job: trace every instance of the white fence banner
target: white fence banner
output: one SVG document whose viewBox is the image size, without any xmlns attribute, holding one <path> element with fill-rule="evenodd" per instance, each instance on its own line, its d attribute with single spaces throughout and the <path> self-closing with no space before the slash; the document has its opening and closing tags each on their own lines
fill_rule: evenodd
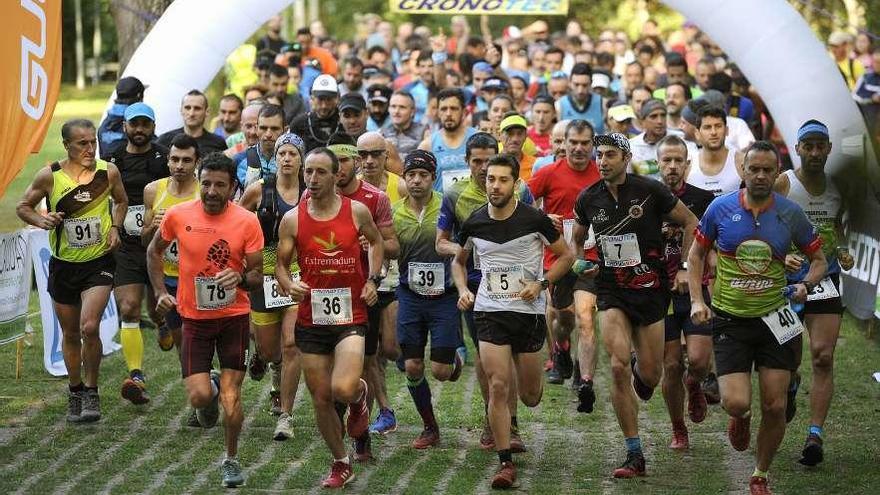
<svg viewBox="0 0 880 495">
<path fill-rule="evenodd" d="M 15 341 L 24 336 L 27 316 L 31 283 L 31 253 L 28 247 L 28 231 L 22 230 L 17 232 L 0 234 L 0 345 Z"/>
</svg>

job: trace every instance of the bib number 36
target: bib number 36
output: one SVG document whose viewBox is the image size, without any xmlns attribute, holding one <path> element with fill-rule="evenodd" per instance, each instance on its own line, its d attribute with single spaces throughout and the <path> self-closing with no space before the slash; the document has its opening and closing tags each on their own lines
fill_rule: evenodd
<svg viewBox="0 0 880 495">
<path fill-rule="evenodd" d="M 312 289 L 310 293 L 311 299 L 311 303 L 312 321 L 313 325 L 318 325 L 327 326 L 351 324 L 353 320 L 351 288 L 328 289 Z"/>
</svg>

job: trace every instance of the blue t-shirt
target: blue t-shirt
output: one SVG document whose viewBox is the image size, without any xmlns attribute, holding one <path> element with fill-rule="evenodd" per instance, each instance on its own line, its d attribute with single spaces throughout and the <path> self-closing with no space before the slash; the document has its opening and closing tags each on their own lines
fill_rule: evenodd
<svg viewBox="0 0 880 495">
<path fill-rule="evenodd" d="M 444 182 L 448 184 L 469 176 L 470 172 L 465 159 L 466 151 L 466 144 L 468 139 L 477 132 L 473 127 L 466 127 L 465 135 L 458 147 L 452 148 L 448 147 L 443 140 L 441 131 L 435 131 L 431 137 L 431 151 L 435 156 L 437 163 L 436 177 L 434 182 L 433 189 L 442 193 Z"/>
</svg>

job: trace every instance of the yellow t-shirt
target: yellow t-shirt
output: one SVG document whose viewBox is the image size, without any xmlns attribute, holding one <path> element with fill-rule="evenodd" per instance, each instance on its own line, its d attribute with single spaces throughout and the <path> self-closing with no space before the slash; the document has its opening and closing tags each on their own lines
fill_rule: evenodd
<svg viewBox="0 0 880 495">
<path fill-rule="evenodd" d="M 178 197 L 173 195 L 168 192 L 168 184 L 169 178 L 158 179 L 155 199 L 153 203 L 152 211 L 165 211 L 175 205 L 193 200 L 198 199 L 198 187 L 194 188 L 193 194 L 183 197 Z M 178 268 L 178 247 L 176 238 L 166 249 L 163 262 L 163 271 L 166 277 L 178 277 L 179 273 Z"/>
</svg>

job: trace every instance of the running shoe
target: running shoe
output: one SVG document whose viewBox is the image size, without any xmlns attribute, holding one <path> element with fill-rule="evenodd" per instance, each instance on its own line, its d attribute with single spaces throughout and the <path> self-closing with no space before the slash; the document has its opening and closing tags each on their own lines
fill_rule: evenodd
<svg viewBox="0 0 880 495">
<path fill-rule="evenodd" d="M 439 430 L 435 427 L 425 427 L 416 439 L 413 440 L 412 445 L 413 448 L 421 450 L 438 444 L 440 439 Z"/>
<path fill-rule="evenodd" d="M 798 372 L 794 372 L 793 377 L 791 378 L 787 393 L 786 416 L 786 422 L 790 423 L 796 415 L 797 407 L 796 400 L 799 387 L 801 383 L 801 377 Z"/>
<path fill-rule="evenodd" d="M 382 408 L 377 416 L 376 420 L 370 425 L 369 430 L 372 433 L 383 435 L 393 432 L 397 429 L 397 421 L 393 410 L 385 408 Z"/>
<path fill-rule="evenodd" d="M 353 457 L 356 462 L 367 462 L 373 459 L 371 448 L 371 438 L 369 433 L 365 433 L 360 437 L 358 437 L 353 440 L 353 444 L 354 452 Z"/>
<path fill-rule="evenodd" d="M 481 433 L 480 440 L 480 448 L 487 450 L 494 450 L 495 446 L 494 437 L 488 418 L 484 418 L 484 424 L 483 429 Z"/>
<path fill-rule="evenodd" d="M 135 405 L 140 405 L 147 404 L 150 400 L 148 395 L 147 395 L 144 381 L 141 375 L 135 375 L 123 381 L 121 392 L 122 397 Z"/>
<path fill-rule="evenodd" d="M 651 399 L 654 389 L 646 385 L 639 376 L 636 370 L 637 358 L 633 352 L 631 358 L 632 384 L 633 388 L 640 399 L 647 402 Z"/>
<path fill-rule="evenodd" d="M 69 391 L 68 396 L 68 406 L 66 420 L 71 423 L 77 423 L 82 421 L 81 414 L 82 413 L 83 399 L 84 392 L 80 390 L 75 392 Z"/>
<path fill-rule="evenodd" d="M 457 349 L 455 354 L 453 366 L 453 370 L 448 381 L 452 382 L 456 382 L 460 377 L 467 359 L 466 348 L 462 346 Z"/>
<path fill-rule="evenodd" d="M 293 437 L 293 430 L 292 417 L 286 413 L 281 413 L 277 421 L 273 436 L 273 439 L 277 441 L 283 441 Z"/>
<path fill-rule="evenodd" d="M 462 365 L 466 364 L 468 359 L 468 351 L 466 345 L 462 345 L 456 349 L 456 353 L 460 356 L 462 361 Z"/>
<path fill-rule="evenodd" d="M 162 351 L 170 351 L 174 346 L 174 342 L 173 338 L 172 333 L 165 324 L 158 326 L 157 338 L 158 344 Z"/>
<path fill-rule="evenodd" d="M 82 407 L 80 417 L 80 422 L 95 422 L 101 419 L 100 404 L 100 400 L 98 392 L 96 389 L 87 389 L 83 392 Z"/>
<path fill-rule="evenodd" d="M 583 413 L 592 413 L 593 411 L 596 398 L 592 380 L 588 380 L 582 382 L 579 388 L 577 389 L 579 402 L 577 407 L 577 411 Z"/>
<path fill-rule="evenodd" d="M 510 436 L 510 449 L 512 453 L 523 453 L 527 451 L 527 449 L 524 442 L 520 436 L 518 431 L 518 427 L 511 425 Z"/>
<path fill-rule="evenodd" d="M 347 434 L 352 438 L 358 438 L 368 433 L 369 423 L 369 411 L 367 405 L 367 383 L 362 379 L 359 380 L 363 385 L 363 393 L 361 398 L 357 402 L 349 404 L 349 414 L 346 423 Z"/>
<path fill-rule="evenodd" d="M 550 369 L 546 374 L 548 383 L 553 384 L 563 384 L 565 379 L 563 375 L 562 371 L 559 365 L 559 354 L 556 350 L 551 353 L 552 365 Z"/>
<path fill-rule="evenodd" d="M 750 495 L 773 495 L 769 488 L 767 478 L 764 477 L 752 476 L 749 482 Z"/>
<path fill-rule="evenodd" d="M 624 463 L 613 471 L 613 478 L 631 478 L 646 475 L 646 465 L 644 455 L 640 452 L 628 452 L 627 457 Z"/>
<path fill-rule="evenodd" d="M 822 462 L 824 457 L 823 448 L 823 440 L 818 435 L 810 434 L 807 438 L 802 453 L 802 457 L 799 461 L 800 464 L 811 467 L 815 466 Z"/>
<path fill-rule="evenodd" d="M 700 423 L 704 421 L 706 416 L 708 407 L 706 397 L 699 382 L 688 374 L 685 382 L 688 395 L 688 412 L 690 420 L 695 423 Z"/>
<path fill-rule="evenodd" d="M 247 368 L 250 378 L 255 381 L 261 381 L 265 375 L 267 366 L 266 362 L 261 359 L 258 352 L 248 350 L 249 356 L 247 362 Z"/>
<path fill-rule="evenodd" d="M 688 432 L 686 428 L 680 429 L 673 428 L 672 433 L 672 439 L 670 443 L 669 448 L 675 450 L 689 450 L 689 439 Z"/>
<path fill-rule="evenodd" d="M 494 489 L 507 489 L 513 487 L 516 480 L 516 470 L 514 465 L 511 461 L 503 462 L 495 474 L 492 479 L 491 487 Z"/>
<path fill-rule="evenodd" d="M 556 366 L 559 370 L 563 379 L 570 379 L 573 375 L 574 364 L 570 354 L 570 350 L 568 345 L 564 348 L 560 345 L 556 354 Z"/>
<path fill-rule="evenodd" d="M 220 385 L 219 374 L 216 370 L 211 370 L 210 374 L 210 378 L 216 385 L 218 389 L 218 394 L 213 397 L 209 405 L 202 408 L 197 408 L 196 413 L 200 426 L 207 428 L 211 428 L 215 426 L 219 418 L 219 389 Z"/>
<path fill-rule="evenodd" d="M 720 392 L 716 374 L 710 372 L 701 384 L 707 404 L 714 405 L 720 403 Z"/>
<path fill-rule="evenodd" d="M 553 362 L 552 353 L 551 351 L 551 356 L 545 361 L 544 365 L 544 369 L 545 373 L 548 372 L 553 369 L 554 365 Z"/>
<path fill-rule="evenodd" d="M 244 485 L 245 481 L 240 464 L 237 460 L 227 458 L 222 462 L 221 466 L 222 486 L 228 488 L 238 487 Z"/>
<path fill-rule="evenodd" d="M 280 392 L 276 390 L 272 390 L 270 393 L 270 403 L 269 414 L 274 416 L 278 416 L 282 414 L 281 401 Z"/>
<path fill-rule="evenodd" d="M 328 476 L 322 482 L 322 486 L 326 488 L 342 488 L 348 483 L 352 481 L 355 477 L 351 464 L 340 461 L 334 461 L 331 466 L 331 470 Z"/>
<path fill-rule="evenodd" d="M 744 451 L 749 448 L 750 440 L 750 421 L 751 417 L 750 415 L 744 418 L 740 418 L 730 417 L 728 428 L 728 436 L 731 446 L 738 451 Z"/>
</svg>

